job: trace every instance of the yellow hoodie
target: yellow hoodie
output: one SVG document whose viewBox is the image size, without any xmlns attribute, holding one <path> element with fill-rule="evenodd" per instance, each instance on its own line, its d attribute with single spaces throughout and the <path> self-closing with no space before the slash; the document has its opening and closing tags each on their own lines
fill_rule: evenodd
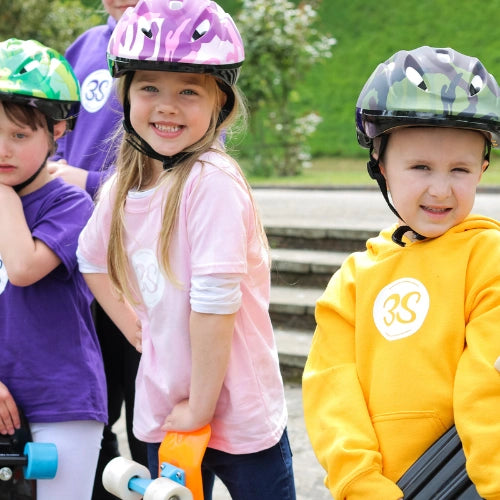
<svg viewBox="0 0 500 500">
<path fill-rule="evenodd" d="M 500 353 L 500 223 L 484 217 L 472 215 L 440 237 L 412 243 L 403 248 L 390 241 L 395 226 L 382 231 L 379 236 L 368 241 L 366 251 L 352 254 L 333 277 L 316 306 L 317 327 L 303 377 L 303 393 L 306 427 L 316 456 L 327 472 L 325 483 L 336 500 L 398 499 L 403 496 L 396 482 L 420 455 L 455 422 L 467 459 L 467 469 L 481 496 L 487 499 L 500 499 L 500 375 L 493 366 Z"/>
</svg>

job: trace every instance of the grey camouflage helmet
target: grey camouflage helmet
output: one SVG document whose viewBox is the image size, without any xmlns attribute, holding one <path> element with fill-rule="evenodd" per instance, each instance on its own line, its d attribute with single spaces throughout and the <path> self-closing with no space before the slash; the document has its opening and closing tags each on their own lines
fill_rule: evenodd
<svg viewBox="0 0 500 500">
<path fill-rule="evenodd" d="M 410 51 L 399 51 L 386 61 L 377 67 L 364 86 L 359 96 L 356 107 L 356 125 L 358 141 L 362 147 L 370 148 L 374 138 L 398 127 L 413 126 L 433 126 L 471 129 L 481 131 L 489 137 L 493 147 L 498 147 L 500 140 L 500 89 L 495 79 L 477 58 L 467 56 L 449 48 L 435 48 L 424 46 Z"/>
</svg>

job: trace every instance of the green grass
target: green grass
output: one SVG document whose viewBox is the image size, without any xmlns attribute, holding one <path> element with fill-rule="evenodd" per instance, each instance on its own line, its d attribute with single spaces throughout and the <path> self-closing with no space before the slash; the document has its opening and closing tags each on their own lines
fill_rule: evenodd
<svg viewBox="0 0 500 500">
<path fill-rule="evenodd" d="M 313 155 L 319 157 L 355 157 L 359 151 L 355 133 L 354 116 L 357 98 L 364 84 L 377 65 L 402 49 L 408 50 L 424 45 L 448 47 L 479 58 L 490 72 L 500 81 L 499 0 L 473 0 L 463 1 L 441 0 L 321 0 L 319 10 L 319 30 L 337 38 L 337 44 L 332 51 L 333 55 L 304 74 L 304 79 L 296 83 L 297 106 L 301 112 L 316 111 L 323 119 L 316 132 L 308 141 Z M 232 12 L 237 12 L 243 3 L 242 0 L 220 0 L 221 4 Z M 252 71 L 252 67 L 244 65 L 242 71 Z"/>
<path fill-rule="evenodd" d="M 292 177 L 272 177 L 264 178 L 260 177 L 248 176 L 249 183 L 254 187 L 269 185 L 286 187 L 303 186 L 308 186 L 313 187 L 319 186 L 323 187 L 334 186 L 353 186 L 357 185 L 366 186 L 377 186 L 376 181 L 371 179 L 368 174 L 366 168 L 366 160 L 361 158 L 328 157 L 330 158 L 319 158 L 314 160 L 311 168 L 307 169 L 300 175 Z M 492 159 L 492 164 L 483 176 L 480 185 L 485 186 L 500 186 L 500 158 L 496 154 Z M 242 160 L 241 164 L 244 170 L 247 160 Z"/>
</svg>

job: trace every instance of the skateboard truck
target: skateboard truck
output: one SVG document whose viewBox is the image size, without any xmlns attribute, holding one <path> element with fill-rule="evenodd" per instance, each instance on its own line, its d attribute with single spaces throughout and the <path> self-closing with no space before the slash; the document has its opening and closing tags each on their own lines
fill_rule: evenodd
<svg viewBox="0 0 500 500">
<path fill-rule="evenodd" d="M 201 472 L 201 463 L 210 438 L 211 430 L 209 425 L 193 432 L 168 432 L 161 444 L 158 455 L 159 459 L 159 478 L 152 480 L 148 468 L 124 457 L 117 457 L 110 461 L 104 469 L 102 478 L 105 489 L 122 500 L 178 500 L 203 500 L 203 488 Z"/>
</svg>

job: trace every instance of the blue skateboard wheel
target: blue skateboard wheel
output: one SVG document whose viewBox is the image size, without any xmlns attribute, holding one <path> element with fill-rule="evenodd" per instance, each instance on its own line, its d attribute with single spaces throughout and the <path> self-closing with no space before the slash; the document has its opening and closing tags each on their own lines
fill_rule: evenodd
<svg viewBox="0 0 500 500">
<path fill-rule="evenodd" d="M 39 443 L 29 442 L 25 444 L 24 453 L 27 459 L 27 465 L 23 467 L 24 474 L 26 479 L 51 479 L 55 477 L 57 471 L 58 459 L 57 449 L 55 445 L 51 443 Z"/>
</svg>

